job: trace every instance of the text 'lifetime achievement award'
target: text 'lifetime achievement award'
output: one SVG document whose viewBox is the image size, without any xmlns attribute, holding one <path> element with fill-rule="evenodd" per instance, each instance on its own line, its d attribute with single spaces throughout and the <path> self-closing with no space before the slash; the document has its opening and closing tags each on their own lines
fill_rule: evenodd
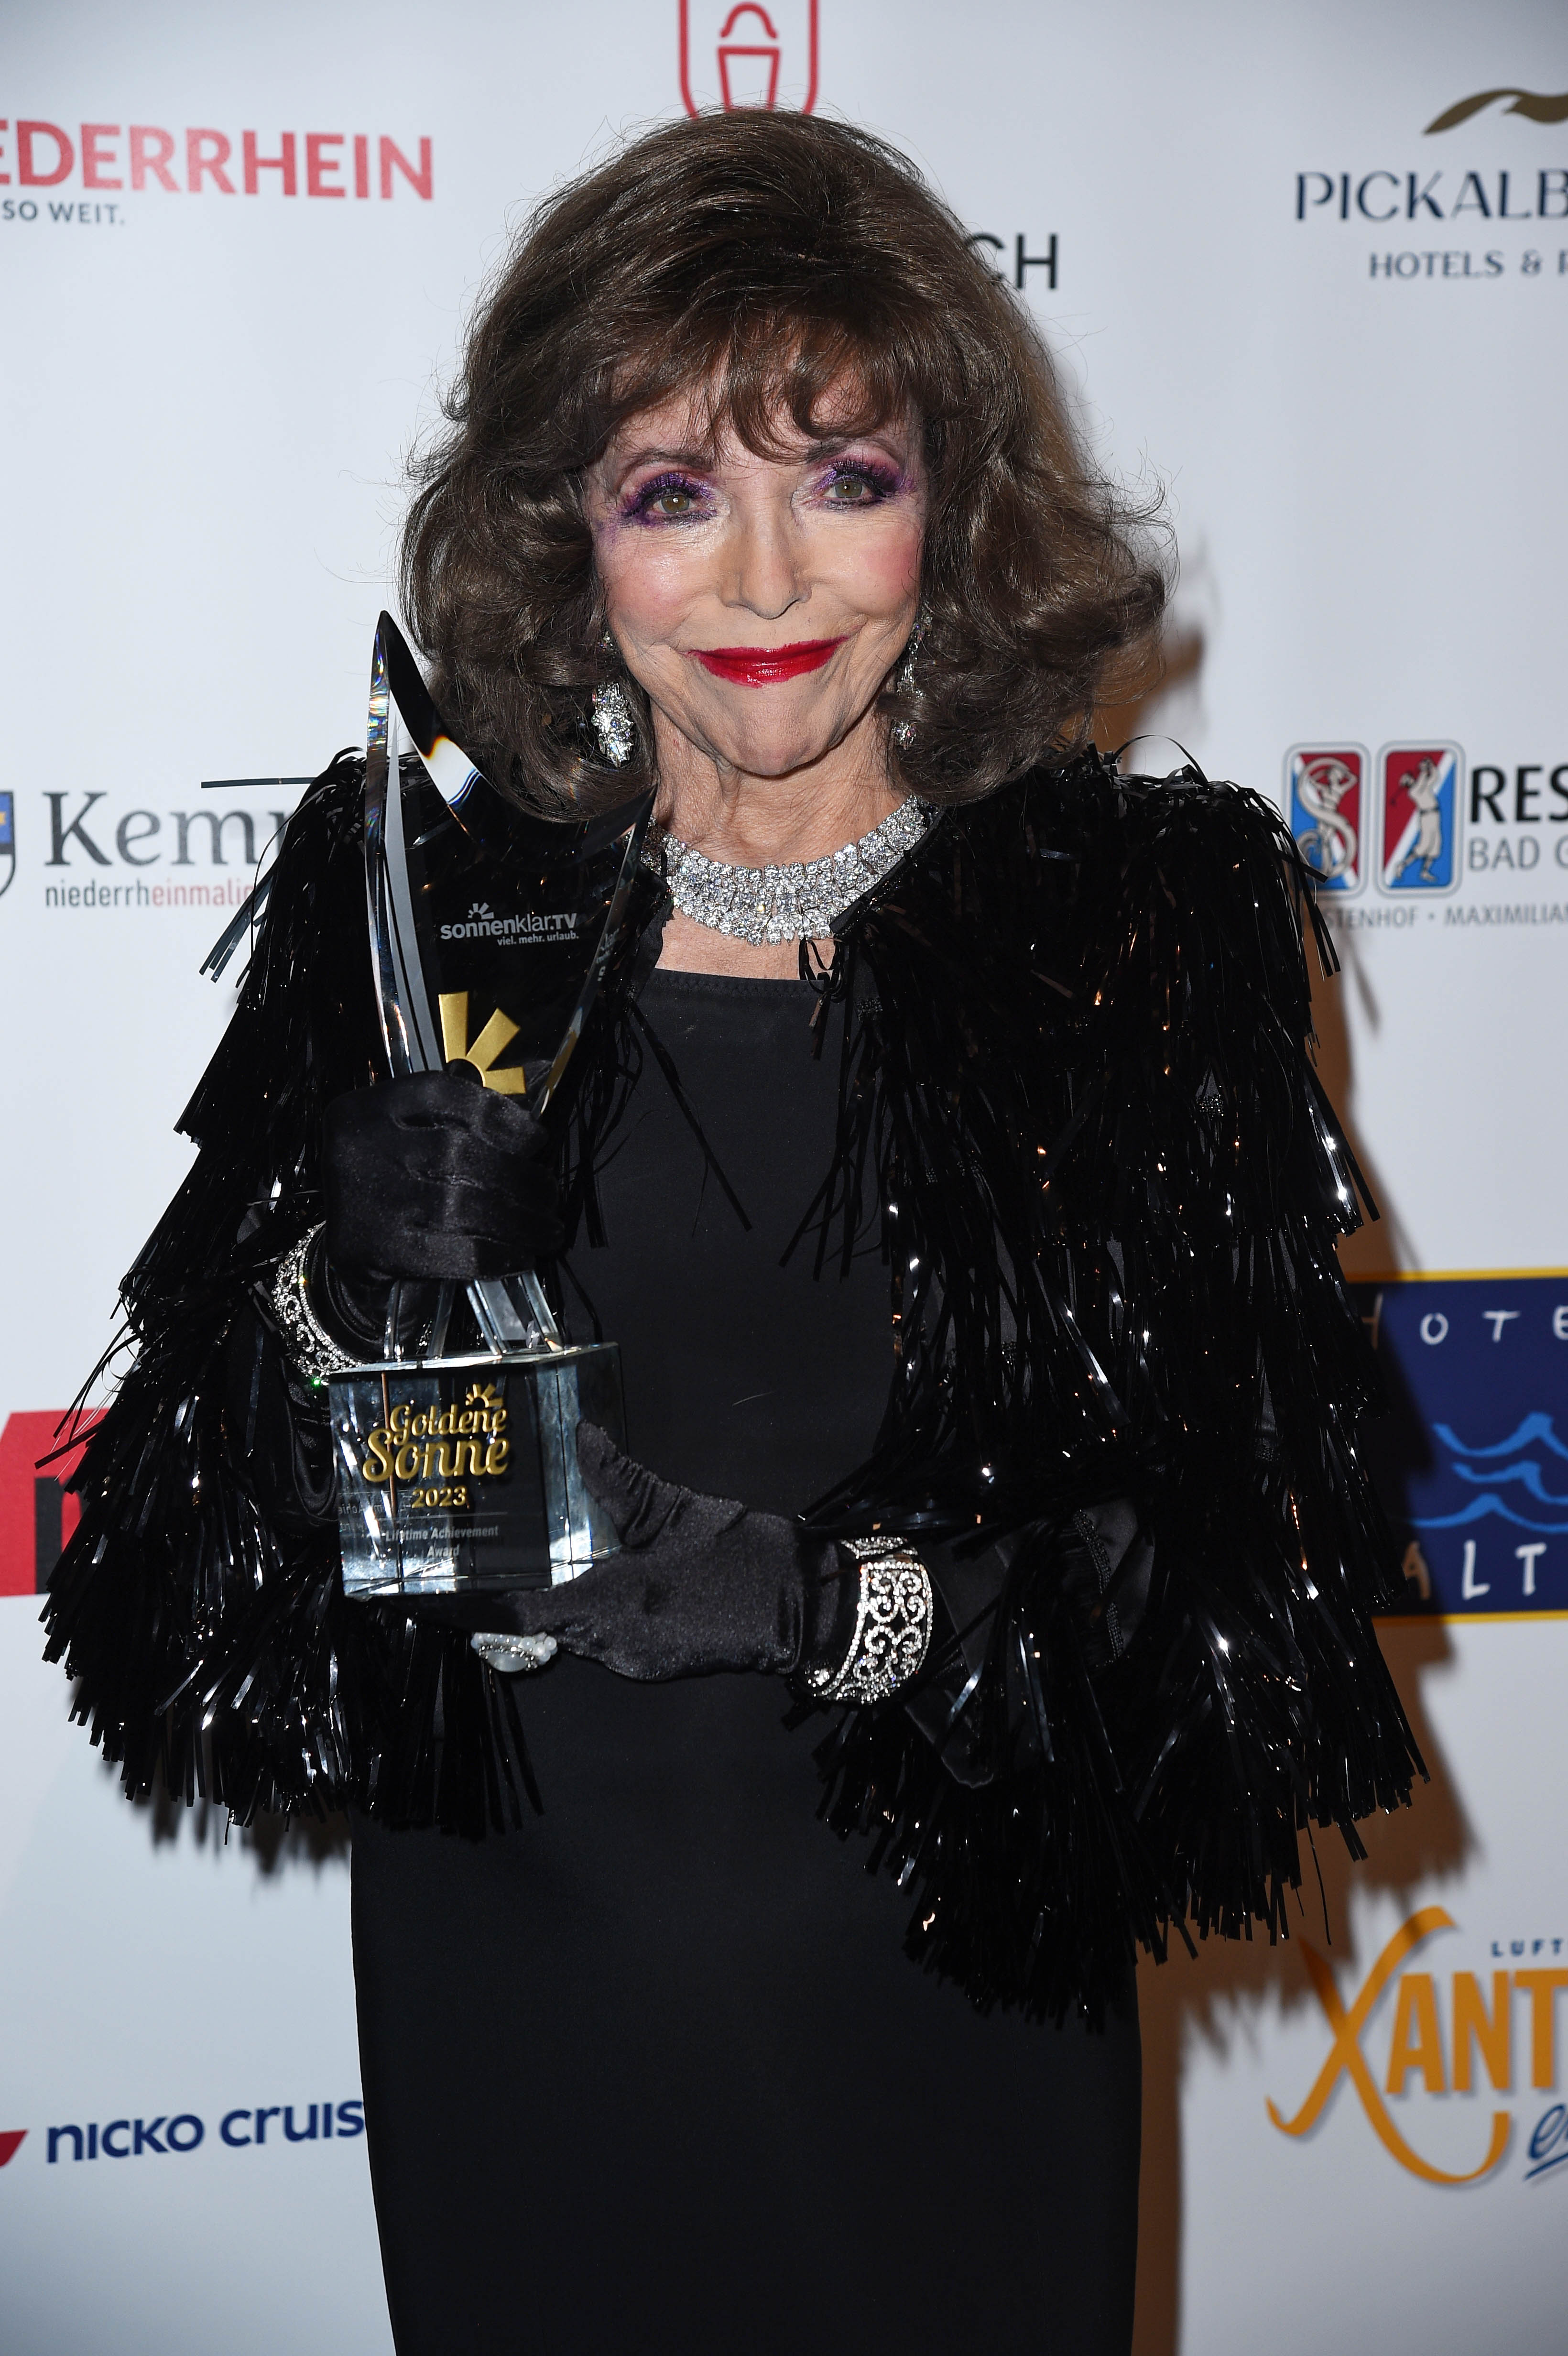
<svg viewBox="0 0 1568 2356">
<path fill-rule="evenodd" d="M 529 814 L 495 789 L 447 733 L 397 625 L 380 616 L 372 674 L 365 795 L 365 846 L 371 950 L 389 1072 L 393 1077 L 469 1063 L 488 1087 L 520 1095 L 542 1115 L 568 1065 L 620 932 L 648 819 L 649 798 L 588 822 L 560 824 Z M 581 1417 L 624 1439 L 619 1351 L 613 1344 L 566 1345 L 535 1273 L 526 1270 L 466 1288 L 482 1347 L 463 1355 L 444 1355 L 454 1289 L 443 1287 L 425 1348 L 331 1376 L 345 1593 L 358 1598 L 463 1592 L 564 1581 L 615 1548 L 615 1531 L 581 1478 L 574 1436 Z"/>
</svg>

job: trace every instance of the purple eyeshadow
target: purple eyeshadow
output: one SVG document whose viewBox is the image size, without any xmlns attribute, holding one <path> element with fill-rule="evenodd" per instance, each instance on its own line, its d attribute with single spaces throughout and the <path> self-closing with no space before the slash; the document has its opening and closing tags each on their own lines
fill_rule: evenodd
<svg viewBox="0 0 1568 2356">
<path fill-rule="evenodd" d="M 645 514 L 657 497 L 667 490 L 677 489 L 688 492 L 695 498 L 702 498 L 707 487 L 682 472 L 666 472 L 639 486 L 623 509 L 623 514 L 635 519 Z"/>
<path fill-rule="evenodd" d="M 871 486 L 880 498 L 891 497 L 909 487 L 907 478 L 898 467 L 874 459 L 837 460 L 829 465 L 818 483 L 824 491 L 841 479 L 860 479 Z M 636 520 L 645 517 L 657 497 L 671 489 L 684 490 L 699 500 L 707 496 L 708 486 L 684 471 L 667 471 L 642 484 L 622 505 L 621 513 L 625 519 Z M 674 522 L 692 519 L 688 518 L 667 518 L 660 520 Z"/>
</svg>

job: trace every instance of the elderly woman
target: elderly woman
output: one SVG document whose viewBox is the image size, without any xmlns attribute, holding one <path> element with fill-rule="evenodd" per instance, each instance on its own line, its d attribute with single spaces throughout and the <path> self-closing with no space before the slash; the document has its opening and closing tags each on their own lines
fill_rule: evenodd
<svg viewBox="0 0 1568 2356">
<path fill-rule="evenodd" d="M 1136 525 L 1084 460 L 1029 319 L 907 164 L 864 133 L 800 117 L 747 113 L 661 128 L 540 208 L 483 305 L 404 541 L 405 604 L 450 723 L 496 786 L 561 818 L 656 796 L 648 864 L 577 1058 L 547 1119 L 460 1076 L 379 1078 L 353 759 L 334 762 L 291 822 L 234 1026 L 186 1118 L 201 1156 L 125 1288 L 139 1355 L 87 1455 L 81 1526 L 53 1586 L 51 1642 L 131 1789 L 204 1790 L 232 1810 L 352 1811 L 355 1954 L 370 2158 L 399 2350 L 1126 2350 L 1131 2328 L 1140 2120 L 1134 1956 L 1182 1927 L 1283 1933 L 1303 1826 L 1339 1826 L 1408 1795 L 1415 1754 L 1369 1622 L 1398 1584 L 1354 1442 L 1373 1379 L 1334 1248 L 1356 1219 L 1356 1172 L 1309 1064 L 1302 869 L 1268 805 L 1188 771 L 1156 784 L 1085 749 L 1105 669 L 1157 624 L 1165 582 Z M 325 1417 L 274 1315 L 274 1269 L 309 1231 L 312 1315 L 362 1356 L 432 1286 L 537 1262 L 565 1321 L 622 1345 L 631 1455 L 582 1426 L 581 1460 L 624 1543 L 577 1582 L 487 1607 L 482 1626 L 341 1597 Z"/>
</svg>

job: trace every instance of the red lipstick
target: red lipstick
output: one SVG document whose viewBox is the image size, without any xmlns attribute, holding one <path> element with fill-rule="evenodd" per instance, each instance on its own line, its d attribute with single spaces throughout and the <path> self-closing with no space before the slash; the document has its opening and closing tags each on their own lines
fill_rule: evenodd
<svg viewBox="0 0 1568 2356">
<path fill-rule="evenodd" d="M 827 639 L 798 642 L 780 648 L 739 647 L 693 650 L 694 659 L 717 677 L 751 687 L 760 687 L 782 682 L 823 667 L 846 639 L 842 637 Z"/>
</svg>

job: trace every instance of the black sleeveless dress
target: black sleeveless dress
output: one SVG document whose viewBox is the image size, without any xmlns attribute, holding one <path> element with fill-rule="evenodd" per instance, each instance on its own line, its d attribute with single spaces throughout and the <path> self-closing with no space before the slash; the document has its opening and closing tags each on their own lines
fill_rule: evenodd
<svg viewBox="0 0 1568 2356">
<path fill-rule="evenodd" d="M 353 1930 L 369 2149 L 393 2329 L 403 2356 L 797 2356 L 804 2348 L 902 2356 L 1125 2356 L 1132 2333 L 1140 2104 L 1137 2018 L 1131 1987 L 1102 2033 L 977 2014 L 963 1993 L 923 1974 L 901 1951 L 910 1900 L 816 1820 L 815 1730 L 784 1731 L 788 1695 L 777 1679 L 736 1675 L 642 1687 L 564 1656 L 519 1689 L 544 1815 L 483 1842 L 355 1825 Z M 782 1513 L 802 1510 L 870 1450 L 890 1384 L 888 1275 L 874 1249 L 815 1279 L 809 1246 L 779 1261 L 831 1158 L 836 1071 L 812 1057 L 806 987 L 656 971 L 641 1000 L 752 1225 L 741 1226 L 651 1058 L 602 1177 L 609 1246 L 576 1254 L 571 1272 L 623 1351 L 630 1450 L 665 1476 Z"/>
</svg>

